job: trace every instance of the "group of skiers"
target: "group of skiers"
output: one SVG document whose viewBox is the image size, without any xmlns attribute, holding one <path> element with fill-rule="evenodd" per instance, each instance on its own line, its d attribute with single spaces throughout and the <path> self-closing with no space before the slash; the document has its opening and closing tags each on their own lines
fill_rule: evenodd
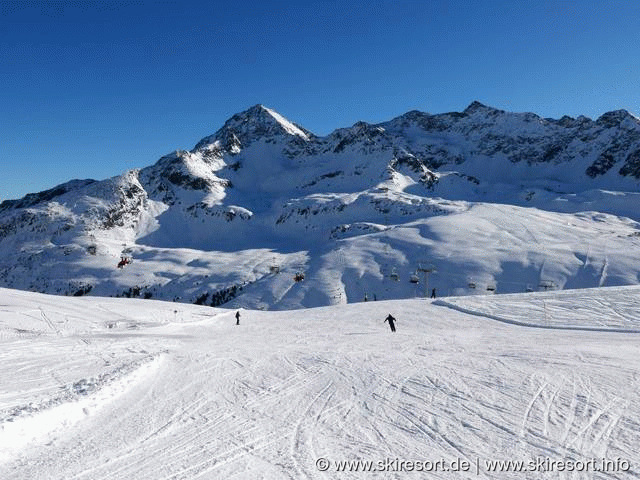
<svg viewBox="0 0 640 480">
<path fill-rule="evenodd" d="M 396 332 L 395 323 L 397 320 L 390 314 L 385 318 L 384 322 L 388 322 L 391 330 L 392 332 Z M 235 315 L 236 321 L 236 325 L 240 325 L 240 313 L 238 310 Z"/>
<path fill-rule="evenodd" d="M 390 314 L 385 318 L 383 323 L 388 321 L 391 331 L 392 332 L 396 332 L 395 322 L 398 320 Z M 235 315 L 236 321 L 236 325 L 240 325 L 240 313 L 238 310 Z M 431 292 L 431 298 L 434 299 L 436 298 L 436 288 L 433 288 Z M 364 301 L 367 302 L 369 298 L 365 292 Z M 374 295 L 374 300 L 378 300 L 375 294 Z"/>
</svg>

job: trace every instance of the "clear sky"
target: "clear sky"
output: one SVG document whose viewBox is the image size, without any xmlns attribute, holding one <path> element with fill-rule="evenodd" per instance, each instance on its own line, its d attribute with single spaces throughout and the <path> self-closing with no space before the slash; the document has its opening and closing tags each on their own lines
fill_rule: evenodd
<svg viewBox="0 0 640 480">
<path fill-rule="evenodd" d="M 14 198 L 76 178 L 102 179 L 154 163 L 159 157 L 176 149 L 191 149 L 199 139 L 216 131 L 229 116 L 260 102 L 317 134 L 326 134 L 335 128 L 349 126 L 359 120 L 381 122 L 413 109 L 434 113 L 463 110 L 473 99 L 504 110 L 534 112 L 546 117 L 583 114 L 595 118 L 607 111 L 621 108 L 640 113 L 640 2 L 595 0 L 565 1 L 474 0 L 374 1 L 256 1 L 238 2 L 194 1 L 0 0 L 0 199 Z"/>
</svg>

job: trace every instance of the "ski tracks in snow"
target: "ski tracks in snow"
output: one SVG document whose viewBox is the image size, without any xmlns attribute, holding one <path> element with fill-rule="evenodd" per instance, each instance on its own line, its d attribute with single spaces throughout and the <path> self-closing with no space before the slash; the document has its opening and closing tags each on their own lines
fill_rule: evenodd
<svg viewBox="0 0 640 480">
<path fill-rule="evenodd" d="M 555 375 L 541 380 L 537 373 L 525 383 L 531 386 L 538 385 L 524 411 L 520 433 L 520 437 L 526 442 L 528 448 L 543 448 L 551 456 L 585 461 L 591 458 L 604 458 L 611 457 L 610 447 L 617 450 L 612 443 L 615 436 L 622 433 L 624 418 L 633 418 L 637 413 L 637 409 L 630 411 L 631 401 L 615 396 L 615 392 L 595 386 L 595 382 L 591 378 L 572 375 Z M 628 431 L 623 434 L 630 434 L 638 440 L 639 431 Z M 603 384 L 598 380 L 597 385 Z"/>
<path fill-rule="evenodd" d="M 117 359 L 156 351 L 167 342 L 159 367 L 79 421 L 45 445 L 35 445 L 0 466 L 2 479 L 63 478 L 79 480 L 180 479 L 316 479 L 335 478 L 336 472 L 320 472 L 314 463 L 320 456 L 332 461 L 401 459 L 411 461 L 466 460 L 475 465 L 476 459 L 528 460 L 537 456 L 579 460 L 601 457 L 638 460 L 640 377 L 637 373 L 634 336 L 602 332 L 532 329 L 492 321 L 416 301 L 411 308 L 395 304 L 400 327 L 394 335 L 379 325 L 379 306 L 368 304 L 369 314 L 337 324 L 333 309 L 320 309 L 307 320 L 288 312 L 271 319 L 270 313 L 246 312 L 240 327 L 226 313 L 199 321 L 91 336 L 91 349 Z M 52 366 L 63 359 L 55 356 L 61 337 L 52 334 L 45 362 Z M 365 478 L 407 478 L 402 472 L 370 472 Z M 95 358 L 70 339 L 75 356 Z M 342 472 L 339 478 L 363 478 L 363 472 Z M 25 371 L 37 379 L 37 365 L 25 364 Z M 434 472 L 433 478 L 452 478 L 452 472 Z M 510 478 L 480 471 L 479 478 Z M 16 349 L 22 348 L 26 339 L 14 339 Z M 5 399 L 14 403 L 16 397 L 7 392 Z M 633 478 L 604 474 L 600 478 Z M 630 303 L 617 311 L 624 315 Z"/>
</svg>

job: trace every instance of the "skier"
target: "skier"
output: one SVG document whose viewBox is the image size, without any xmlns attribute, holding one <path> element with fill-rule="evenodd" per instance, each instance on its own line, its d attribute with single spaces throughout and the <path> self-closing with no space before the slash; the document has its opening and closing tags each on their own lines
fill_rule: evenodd
<svg viewBox="0 0 640 480">
<path fill-rule="evenodd" d="M 390 328 L 392 332 L 394 332 L 396 331 L 394 323 L 397 320 L 390 314 L 389 314 L 384 321 L 389 323 Z"/>
<path fill-rule="evenodd" d="M 436 290 L 437 289 L 433 288 L 431 294 L 431 298 L 434 298 L 435 300 L 436 296 Z"/>
<path fill-rule="evenodd" d="M 236 319 L 236 325 L 237 325 L 241 324 L 239 323 L 240 317 L 240 313 L 238 310 L 235 315 Z"/>
</svg>

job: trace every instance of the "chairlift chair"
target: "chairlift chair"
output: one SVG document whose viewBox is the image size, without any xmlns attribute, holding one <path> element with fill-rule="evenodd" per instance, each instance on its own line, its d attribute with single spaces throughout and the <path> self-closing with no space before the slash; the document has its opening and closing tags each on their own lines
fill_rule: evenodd
<svg viewBox="0 0 640 480">
<path fill-rule="evenodd" d="M 127 265 L 131 263 L 131 259 L 129 257 L 123 256 L 122 256 L 120 261 L 118 262 L 117 267 L 118 268 L 122 269 L 125 265 Z"/>
<path fill-rule="evenodd" d="M 555 285 L 553 281 L 545 280 L 541 280 L 539 286 L 539 287 L 544 289 L 545 291 L 551 289 L 552 289 L 556 286 Z"/>
</svg>

